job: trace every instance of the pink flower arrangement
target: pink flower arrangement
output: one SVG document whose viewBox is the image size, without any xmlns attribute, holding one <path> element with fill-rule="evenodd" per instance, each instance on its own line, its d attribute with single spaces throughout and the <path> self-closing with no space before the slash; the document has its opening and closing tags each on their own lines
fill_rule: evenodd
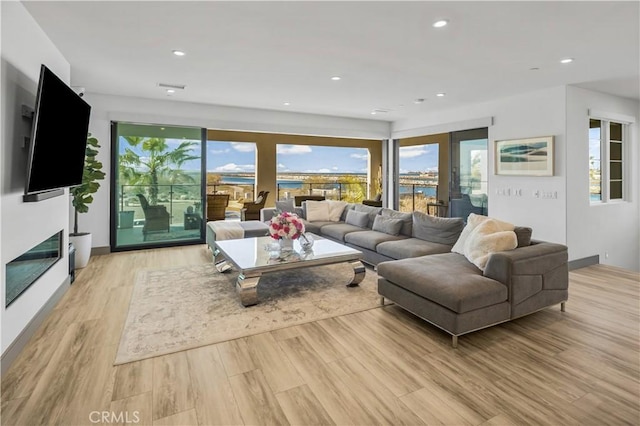
<svg viewBox="0 0 640 426">
<path fill-rule="evenodd" d="M 297 239 L 305 232 L 305 227 L 303 222 L 296 214 L 287 212 L 282 212 L 273 217 L 270 222 L 269 229 L 270 234 L 273 239 L 279 240 L 284 238 Z"/>
</svg>

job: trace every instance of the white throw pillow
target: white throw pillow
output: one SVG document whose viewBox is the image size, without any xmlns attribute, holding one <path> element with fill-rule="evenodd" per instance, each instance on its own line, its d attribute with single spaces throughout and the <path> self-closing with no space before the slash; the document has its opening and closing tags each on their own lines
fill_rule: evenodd
<svg viewBox="0 0 640 426">
<path fill-rule="evenodd" d="M 342 213 L 347 205 L 347 202 L 334 200 L 328 200 L 324 201 L 329 204 L 329 221 L 337 222 L 341 220 Z"/>
<path fill-rule="evenodd" d="M 458 239 L 450 251 L 460 254 L 464 255 L 464 248 L 465 242 L 470 234 L 479 224 L 488 219 L 488 216 L 479 215 L 472 213 L 470 213 L 467 219 L 467 222 Z"/>
<path fill-rule="evenodd" d="M 319 201 L 307 200 L 306 203 L 306 218 L 309 222 L 320 221 L 330 221 L 330 211 L 329 204 L 325 201 Z"/>
<path fill-rule="evenodd" d="M 515 249 L 517 246 L 517 238 L 515 232 L 513 232 L 514 226 L 508 223 L 489 218 L 476 226 L 469 234 L 464 244 L 464 254 L 467 259 L 483 271 L 491 253 Z M 510 226 L 512 230 L 505 230 Z"/>
</svg>

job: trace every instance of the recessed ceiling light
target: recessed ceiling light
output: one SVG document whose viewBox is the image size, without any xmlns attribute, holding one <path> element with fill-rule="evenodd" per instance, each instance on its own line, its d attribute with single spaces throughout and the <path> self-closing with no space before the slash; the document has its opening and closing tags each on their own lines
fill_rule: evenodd
<svg viewBox="0 0 640 426">
<path fill-rule="evenodd" d="M 165 91 L 169 94 L 171 94 L 175 93 L 175 90 L 174 89 L 168 89 Z"/>
<path fill-rule="evenodd" d="M 444 97 L 446 94 L 443 92 L 439 93 L 437 93 L 436 96 L 439 97 Z"/>
<path fill-rule="evenodd" d="M 331 80 L 336 81 L 342 80 L 341 79 L 341 77 L 339 76 L 335 76 L 331 77 Z"/>
<path fill-rule="evenodd" d="M 444 27 L 448 24 L 448 20 L 439 20 L 435 22 L 434 21 L 433 26 L 435 28 L 440 28 Z"/>
<path fill-rule="evenodd" d="M 374 115 L 378 114 L 377 113 L 376 111 L 373 111 L 369 114 Z"/>
<path fill-rule="evenodd" d="M 290 102 L 284 102 L 283 105 L 288 106 L 290 105 Z"/>
<path fill-rule="evenodd" d="M 573 62 L 574 59 L 572 58 L 566 58 L 559 61 L 563 64 L 567 64 Z"/>
<path fill-rule="evenodd" d="M 416 104 L 420 104 L 424 102 L 426 100 L 423 98 L 418 98 L 413 101 Z"/>
<path fill-rule="evenodd" d="M 187 54 L 183 51 L 179 50 L 173 50 L 172 53 L 177 56 L 184 56 Z"/>
</svg>

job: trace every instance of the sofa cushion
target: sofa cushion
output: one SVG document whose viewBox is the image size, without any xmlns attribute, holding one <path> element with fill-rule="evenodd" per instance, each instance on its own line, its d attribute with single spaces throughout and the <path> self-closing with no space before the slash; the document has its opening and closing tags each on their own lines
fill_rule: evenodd
<svg viewBox="0 0 640 426">
<path fill-rule="evenodd" d="M 372 230 L 382 232 L 391 235 L 399 235 L 401 229 L 403 225 L 403 221 L 400 219 L 393 219 L 388 217 L 384 217 L 380 215 L 377 215 L 374 220 Z"/>
<path fill-rule="evenodd" d="M 465 242 L 464 249 L 464 254 L 467 259 L 476 265 L 479 269 L 484 270 L 486 264 L 490 254 L 501 251 L 512 250 L 517 247 L 517 238 L 513 230 L 504 230 L 505 226 L 504 222 L 497 221 L 490 218 L 481 223 L 470 233 Z"/>
<path fill-rule="evenodd" d="M 351 224 L 343 223 L 332 223 L 322 227 L 321 231 L 322 235 L 327 236 L 335 240 L 340 241 L 344 241 L 345 235 L 349 233 L 359 231 L 363 231 L 363 228 Z"/>
<path fill-rule="evenodd" d="M 361 204 L 356 204 L 354 208 L 355 211 L 361 212 L 365 212 L 369 214 L 369 221 L 366 227 L 370 229 L 372 228 L 374 219 L 376 215 L 379 215 L 382 209 L 381 207 L 374 207 Z"/>
<path fill-rule="evenodd" d="M 402 259 L 427 255 L 431 254 L 446 253 L 450 251 L 450 246 L 448 245 L 430 242 L 416 238 L 409 238 L 398 241 L 390 241 L 381 243 L 376 247 L 376 251 L 380 254 L 395 259 Z"/>
<path fill-rule="evenodd" d="M 384 217 L 389 217 L 395 219 L 399 219 L 403 220 L 403 225 L 401 229 L 400 234 L 412 237 L 412 224 L 413 222 L 412 213 L 408 212 L 401 212 L 387 208 L 383 208 L 380 213 Z"/>
<path fill-rule="evenodd" d="M 517 248 L 524 247 L 531 245 L 532 228 L 528 227 L 516 226 L 514 229 L 517 239 L 518 243 Z"/>
<path fill-rule="evenodd" d="M 306 215 L 305 217 L 308 221 L 312 222 L 317 221 L 331 221 L 330 216 L 330 211 L 329 204 L 324 201 L 315 201 L 308 200 L 306 203 L 306 207 L 305 211 Z"/>
<path fill-rule="evenodd" d="M 441 218 L 428 215 L 418 211 L 413 211 L 413 223 L 412 236 L 418 238 L 428 241 L 437 243 L 446 244 L 453 246 L 459 237 L 464 227 L 464 222 L 462 218 Z"/>
<path fill-rule="evenodd" d="M 369 221 L 369 217 L 368 213 L 364 212 L 360 212 L 353 210 L 349 210 L 346 216 L 345 223 L 362 228 L 366 228 Z"/>
<path fill-rule="evenodd" d="M 335 222 L 340 222 L 342 214 L 344 210 L 347 205 L 347 202 L 335 200 L 327 200 L 325 201 L 329 206 L 329 220 Z"/>
<path fill-rule="evenodd" d="M 321 221 L 311 222 L 307 220 L 303 220 L 303 222 L 305 226 L 305 232 L 308 232 L 313 233 L 319 235 L 321 234 L 321 229 L 325 226 L 335 224 L 335 222 L 327 221 Z"/>
<path fill-rule="evenodd" d="M 343 210 L 342 215 L 341 213 L 340 221 L 345 222 L 347 213 L 351 210 L 354 210 L 355 206 L 355 203 L 347 203 L 347 204 Z"/>
<path fill-rule="evenodd" d="M 508 296 L 507 287 L 499 282 L 483 276 L 481 271 L 472 264 L 463 256 L 456 253 L 445 253 L 379 263 L 377 267 L 378 275 L 395 284 L 415 294 L 449 309 L 457 313 L 463 313 L 482 308 L 506 301 Z"/>
<path fill-rule="evenodd" d="M 282 212 L 290 212 L 295 213 L 294 199 L 287 199 L 285 200 L 280 200 L 275 202 L 275 206 L 277 211 Z"/>
<path fill-rule="evenodd" d="M 394 236 L 381 232 L 370 230 L 362 230 L 359 232 L 352 232 L 345 235 L 345 242 L 374 251 L 375 251 L 378 244 L 387 241 L 394 241 L 408 238 L 405 236 Z"/>
</svg>

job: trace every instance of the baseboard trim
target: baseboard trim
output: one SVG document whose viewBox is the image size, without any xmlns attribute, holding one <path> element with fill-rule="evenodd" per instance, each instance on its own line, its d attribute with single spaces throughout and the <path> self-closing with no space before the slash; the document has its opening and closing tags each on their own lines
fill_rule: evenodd
<svg viewBox="0 0 640 426">
<path fill-rule="evenodd" d="M 568 268 L 570 271 L 573 270 L 593 265 L 599 264 L 599 255 L 591 256 L 579 259 L 576 259 L 568 262 Z"/>
<path fill-rule="evenodd" d="M 102 247 L 93 247 L 91 250 L 91 255 L 104 255 L 112 253 L 109 246 L 104 246 Z"/>
<path fill-rule="evenodd" d="M 59 287 L 47 301 L 38 311 L 35 316 L 31 319 L 27 325 L 0 357 L 0 373 L 3 377 L 15 360 L 44 321 L 62 297 L 70 287 L 70 277 L 68 276 Z"/>
</svg>

